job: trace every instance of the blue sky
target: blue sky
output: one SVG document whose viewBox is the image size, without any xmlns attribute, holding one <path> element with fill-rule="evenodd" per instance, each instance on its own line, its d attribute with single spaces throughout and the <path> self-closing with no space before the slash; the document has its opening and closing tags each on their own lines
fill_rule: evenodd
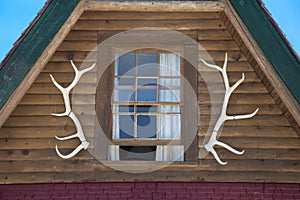
<svg viewBox="0 0 300 200">
<path fill-rule="evenodd" d="M 0 32 L 0 61 L 2 61 L 5 56 L 12 47 L 13 44 L 27 27 L 34 18 L 38 12 L 43 6 L 46 0 L 0 0 L 0 26 L 2 30 Z M 265 2 L 266 6 L 272 14 L 273 17 L 285 34 L 295 50 L 300 56 L 300 27 L 299 29 L 300 21 L 300 14 L 299 10 L 300 6 L 300 0 L 262 0 Z"/>
</svg>

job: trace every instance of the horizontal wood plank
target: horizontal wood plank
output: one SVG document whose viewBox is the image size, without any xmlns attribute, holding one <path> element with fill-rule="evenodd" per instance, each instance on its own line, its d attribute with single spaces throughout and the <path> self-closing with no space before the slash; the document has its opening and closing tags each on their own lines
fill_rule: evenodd
<svg viewBox="0 0 300 200">
<path fill-rule="evenodd" d="M 235 148 L 241 149 L 245 149 L 247 152 L 247 148 L 256 149 L 261 149 L 262 152 L 265 148 L 269 149 L 271 148 L 282 149 L 299 149 L 300 147 L 299 142 L 300 138 L 278 138 L 274 139 L 257 137 L 256 138 L 252 137 L 233 138 L 231 137 L 223 137 L 222 134 L 218 140 L 226 143 L 231 146 Z M 201 143 L 203 143 L 204 139 L 203 137 L 199 137 L 199 148 L 205 146 Z M 223 147 L 215 146 L 218 149 Z"/>
<path fill-rule="evenodd" d="M 117 171 L 112 171 L 103 173 L 102 171 L 84 172 L 72 172 L 68 173 L 58 172 L 53 172 L 18 173 L 14 172 L 8 173 L 0 173 L 0 182 L 5 184 L 12 183 L 32 183 L 63 182 L 86 181 L 99 181 L 97 182 L 106 181 L 134 181 L 138 180 L 159 181 L 202 181 L 221 182 L 225 180 L 229 182 L 271 182 L 292 183 L 299 182 L 299 178 L 298 173 L 286 172 L 255 172 L 239 171 L 225 172 L 205 171 L 201 170 L 197 171 L 196 170 L 190 171 L 184 171 L 180 168 L 176 170 L 168 170 L 168 168 L 162 172 L 158 171 L 150 173 L 145 173 L 141 174 L 137 173 L 128 173 Z"/>
<path fill-rule="evenodd" d="M 218 154 L 222 159 L 235 160 L 264 160 L 262 159 L 269 160 L 296 160 L 296 161 L 300 160 L 300 148 L 288 149 L 278 149 L 274 148 L 266 149 L 260 150 L 262 149 L 255 149 L 247 148 L 244 154 L 241 156 L 233 154 L 225 149 L 217 149 Z M 10 150 L 0 150 L 0 161 L 9 161 L 7 160 L 20 161 L 24 160 L 31 161 L 38 161 L 42 159 L 45 160 L 52 160 L 58 162 L 62 161 L 60 157 L 59 158 L 55 151 L 53 147 L 50 149 L 24 149 L 18 150 L 20 149 Z M 73 161 L 82 160 L 94 160 L 93 155 L 88 151 L 81 151 L 76 157 L 69 159 Z M 214 160 L 214 158 L 211 154 L 207 154 L 203 159 Z M 70 152 L 74 149 L 63 149 L 68 152 Z"/>
<path fill-rule="evenodd" d="M 227 53 L 228 59 L 228 61 L 247 61 L 247 60 L 240 50 L 205 50 L 207 51 L 200 50 L 202 51 L 198 51 L 198 54 L 199 62 L 201 62 L 200 59 L 203 59 L 207 61 L 208 62 L 212 61 L 213 62 L 224 62 L 225 58 L 225 54 Z M 208 39 L 207 41 L 209 41 Z"/>
<path fill-rule="evenodd" d="M 72 126 L 73 124 L 70 118 L 66 117 L 42 116 L 12 116 L 5 122 L 4 127 L 33 126 L 55 126 Z M 259 115 L 249 119 L 244 120 L 226 121 L 225 124 L 227 126 L 290 126 L 290 124 L 284 116 L 280 115 L 268 115 L 267 117 L 263 115 Z M 79 115 L 78 117 L 81 122 L 83 126 L 94 126 L 95 122 L 95 116 L 91 115 L 90 116 L 86 115 Z M 199 122 L 199 126 L 208 126 L 211 121 L 211 117 L 207 116 L 201 116 Z"/>
<path fill-rule="evenodd" d="M 46 83 L 50 83 L 54 86 L 51 80 L 50 75 L 50 74 L 54 77 L 57 82 L 61 84 L 66 84 L 67 82 L 67 85 L 71 83 L 74 79 L 75 75 L 75 73 L 69 72 L 58 73 L 56 72 L 52 73 L 49 73 L 45 72 L 47 73 L 41 73 L 34 83 L 35 84 Z M 92 84 L 97 82 L 97 80 L 95 72 L 91 72 L 89 73 L 85 73 L 80 79 L 78 83 L 78 84 L 87 83 Z"/>
<path fill-rule="evenodd" d="M 236 82 L 240 80 L 242 78 L 242 74 L 244 73 L 245 77 L 245 79 L 239 87 L 243 86 L 246 83 L 254 83 L 254 85 L 258 83 L 259 83 L 262 85 L 260 86 L 265 88 L 265 87 L 261 82 L 256 73 L 252 72 L 230 72 L 227 73 L 230 85 L 232 85 Z M 215 83 L 216 82 L 223 83 L 223 87 L 224 85 L 224 81 L 221 74 L 217 71 L 211 71 L 209 72 L 200 72 L 200 76 L 198 77 L 198 81 L 203 82 L 211 82 Z"/>
<path fill-rule="evenodd" d="M 251 112 L 255 110 L 257 108 L 259 108 L 259 110 L 257 114 L 255 115 L 280 115 L 283 113 L 282 112 L 279 107 L 275 104 L 260 105 L 254 104 L 251 104 L 247 105 L 232 105 L 228 106 L 227 113 L 227 114 L 232 115 L 238 114 L 240 113 Z M 221 104 L 213 105 L 205 105 L 205 104 L 199 106 L 199 113 L 201 116 L 204 115 L 214 115 L 214 116 L 219 114 L 222 105 Z M 212 110 L 212 106 L 214 106 L 213 108 Z"/>
<path fill-rule="evenodd" d="M 200 51 L 205 50 L 221 50 L 225 51 L 234 50 L 240 50 L 240 49 L 234 40 L 223 41 L 219 41 L 215 40 L 217 41 L 200 41 L 199 44 L 199 49 Z"/>
<path fill-rule="evenodd" d="M 58 148 L 61 149 L 65 148 L 67 149 L 76 148 L 80 143 L 81 142 L 77 139 L 68 140 L 64 141 L 59 141 L 55 138 L 51 139 L 26 139 L 22 138 L 24 139 L 1 139 L 0 142 L 1 146 L 0 147 L 1 150 L 15 150 L 34 149 L 53 149 L 54 152 L 55 150 L 55 146 L 58 145 Z M 66 153 L 67 155 L 67 152 L 63 152 L 61 153 Z M 91 149 L 92 145 L 90 145 Z"/>
<path fill-rule="evenodd" d="M 19 139 L 23 138 L 26 139 L 32 139 L 36 138 L 45 139 L 53 138 L 56 136 L 54 135 L 61 136 L 65 136 L 74 134 L 76 131 L 75 126 L 70 126 L 52 127 L 48 126 L 50 127 L 2 127 L 0 130 L 0 139 L 14 139 L 12 138 Z M 84 133 L 86 137 L 94 137 L 94 134 L 95 130 L 93 126 L 84 126 L 83 129 Z"/>
<path fill-rule="evenodd" d="M 254 126 L 250 127 L 246 126 L 231 126 L 227 125 L 229 126 L 223 126 L 219 135 L 223 136 L 224 137 L 238 137 L 236 138 L 245 137 L 263 137 L 267 137 L 271 139 L 280 138 L 298 138 L 298 136 L 295 131 L 292 127 L 280 126 Z M 209 135 L 208 128 L 208 127 L 203 126 L 199 126 L 199 130 L 198 135 L 203 137 Z"/>
<path fill-rule="evenodd" d="M 26 94 L 19 104 L 20 105 L 64 105 L 63 99 L 62 95 L 50 95 L 52 94 L 44 95 L 34 95 Z M 86 95 L 71 95 L 72 105 L 86 105 L 95 104 L 95 95 L 88 95 L 84 94 Z"/>
<path fill-rule="evenodd" d="M 229 163 L 232 160 L 274 160 L 272 161 L 276 162 L 276 160 L 288 160 L 293 161 L 293 160 L 297 161 L 300 160 L 299 148 L 289 149 L 276 149 L 278 148 L 270 149 L 257 149 L 253 148 L 253 149 L 249 148 L 245 149 L 245 151 L 243 155 L 237 155 L 230 152 L 225 149 L 221 148 L 216 150 L 221 159 L 228 160 L 230 160 Z M 208 159 L 215 160 L 211 153 L 202 158 L 204 159 Z"/>
<path fill-rule="evenodd" d="M 98 32 L 96 31 L 73 31 L 75 30 L 71 31 L 70 32 L 65 39 L 65 41 L 93 41 L 97 42 Z"/>
<path fill-rule="evenodd" d="M 46 66 L 45 67 L 42 72 L 47 73 L 64 72 L 70 72 L 74 73 L 74 71 L 72 67 L 70 62 L 68 61 L 66 62 L 48 62 Z M 82 69 L 87 68 L 93 65 L 95 63 L 93 62 L 74 62 L 74 63 L 77 67 L 78 68 Z M 90 71 L 91 72 L 95 72 L 96 70 L 96 68 L 95 68 Z"/>
<path fill-rule="evenodd" d="M 54 54 L 50 60 L 50 62 L 65 62 L 71 60 L 75 62 L 97 62 L 96 53 L 97 52 L 81 51 L 80 50 L 77 52 L 66 51 L 60 52 L 58 51 Z"/>
<path fill-rule="evenodd" d="M 50 83 L 35 83 L 37 84 L 33 84 L 31 88 L 28 90 L 27 94 L 61 94 L 61 91 L 54 86 L 54 84 Z M 90 95 L 96 94 L 96 88 L 97 88 L 96 84 L 84 84 L 80 82 L 78 82 L 78 83 L 73 89 L 70 93 L 71 94 L 92 94 Z M 93 77 L 94 79 L 95 81 L 95 77 Z"/>
<path fill-rule="evenodd" d="M 83 51 L 87 52 L 96 51 L 97 45 L 97 43 L 93 41 L 64 41 L 57 50 L 58 51 Z"/>
<path fill-rule="evenodd" d="M 12 114 L 12 116 L 31 116 L 38 115 L 36 116 L 49 115 L 52 113 L 58 113 L 63 112 L 65 108 L 64 105 L 25 105 L 23 106 L 21 105 L 16 108 Z M 282 113 L 278 106 L 276 104 L 264 105 L 251 104 L 247 105 L 229 105 L 227 113 L 232 115 L 242 113 L 254 111 L 258 106 L 260 110 L 256 115 L 281 115 Z M 95 105 L 74 105 L 72 107 L 75 112 L 82 115 L 95 115 Z M 199 108 L 200 109 L 199 114 L 204 116 L 215 115 L 220 114 L 218 109 L 220 105 L 216 105 L 212 111 L 211 105 L 200 105 Z"/>
<path fill-rule="evenodd" d="M 169 13 L 163 12 L 133 12 L 125 11 L 121 12 L 107 11 L 87 11 L 83 13 L 83 14 L 80 18 L 80 20 L 147 20 L 145 21 L 152 20 L 165 20 L 169 19 L 176 20 L 181 20 L 202 19 L 218 19 L 220 15 L 216 12 L 198 12 L 194 13 L 184 12 L 167 12 Z"/>
<path fill-rule="evenodd" d="M 244 61 L 228 61 L 227 66 L 227 72 L 247 72 L 254 71 L 250 64 L 248 62 Z M 201 62 L 198 62 L 198 69 L 201 73 L 202 71 L 209 72 L 217 72 L 216 70 L 208 67 Z M 224 60 L 220 61 L 216 61 L 215 64 L 219 66 L 223 66 L 224 62 Z"/>
<path fill-rule="evenodd" d="M 199 30 L 198 33 L 198 39 L 199 41 L 208 40 L 232 40 L 233 38 L 229 32 L 225 29 L 217 30 L 212 30 L 209 29 L 205 30 Z"/>
<path fill-rule="evenodd" d="M 252 93 L 244 94 L 238 93 L 240 94 L 233 93 L 231 97 L 228 105 L 235 105 L 233 104 L 239 105 L 252 104 L 256 104 L 259 108 L 259 105 L 272 104 L 274 104 L 275 103 L 272 97 L 268 94 L 262 94 Z M 209 94 L 199 94 L 198 97 L 198 103 L 201 105 L 206 105 L 212 103 L 222 103 L 224 98 L 224 94 L 212 94 L 212 92 L 209 96 Z"/>
<path fill-rule="evenodd" d="M 0 161 L 1 168 L 0 169 L 0 173 L 7 172 L 14 172 L 15 170 L 21 172 L 59 172 L 63 171 L 67 173 L 68 172 L 92 172 L 96 169 L 102 171 L 108 171 L 108 167 L 102 164 L 97 161 L 83 160 L 78 160 L 78 163 L 71 160 L 64 160 L 61 162 L 59 162 L 48 160 L 46 161 L 9 161 L 11 162 Z M 212 160 L 201 160 L 199 165 L 193 170 L 200 171 L 239 171 L 246 171 L 277 172 L 299 172 L 300 168 L 298 166 L 300 161 L 283 161 L 261 160 L 229 160 L 229 164 L 223 166 L 219 165 L 216 161 Z M 183 171 L 192 171 L 187 168 Z M 167 168 L 173 168 L 172 165 Z M 253 167 L 249 167 L 250 164 Z M 176 169 L 179 167 L 173 167 Z M 126 166 L 124 164 L 124 169 Z M 143 165 L 143 163 L 140 164 Z M 159 163 L 156 164 L 159 165 Z"/>
<path fill-rule="evenodd" d="M 50 148 L 52 149 L 24 149 L 18 150 L 20 149 L 10 150 L 0 150 L 0 161 L 18 161 L 22 160 L 33 161 L 48 160 L 52 160 L 57 162 L 61 162 L 62 160 L 57 154 L 54 148 Z M 77 156 L 69 159 L 70 160 L 75 161 L 75 162 L 79 160 L 92 160 L 94 159 L 89 151 L 82 151 L 76 155 Z M 64 149 L 69 152 L 70 152 L 75 149 Z"/>
<path fill-rule="evenodd" d="M 64 112 L 65 108 L 65 106 L 63 105 L 39 105 L 41 106 L 35 105 L 26 105 L 24 106 L 18 105 L 12 114 L 11 116 L 37 116 L 50 115 L 53 113 L 60 113 Z M 72 105 L 72 109 L 76 114 L 85 115 L 94 115 L 95 113 L 95 106 L 93 105 L 74 105 L 73 107 Z"/>
<path fill-rule="evenodd" d="M 24 127 L 28 126 L 30 127 L 34 126 L 45 127 L 74 126 L 72 121 L 69 117 L 65 117 L 45 116 L 12 116 L 5 122 L 4 127 L 20 127 L 20 126 Z M 95 124 L 95 116 L 79 115 L 77 115 L 78 118 L 83 126 L 94 126 Z"/>
<path fill-rule="evenodd" d="M 137 28 L 154 27 L 161 28 L 165 28 L 173 30 L 180 30 L 201 29 L 199 30 L 206 29 L 225 29 L 224 23 L 217 19 L 202 19 L 198 20 L 158 20 L 160 21 L 152 20 L 147 21 L 131 20 L 79 20 L 71 30 L 128 30 Z"/>
<path fill-rule="evenodd" d="M 236 120 L 230 120 L 225 122 L 225 126 L 269 126 L 290 126 L 290 124 L 288 120 L 282 115 L 270 115 L 266 116 L 262 115 L 257 115 L 259 116 L 254 116 L 254 117 L 250 119 Z M 205 126 L 209 124 L 211 119 L 211 117 L 204 116 L 200 116 L 199 125 L 200 126 Z"/>
<path fill-rule="evenodd" d="M 268 92 L 266 88 L 260 83 L 247 82 L 249 83 L 244 83 L 239 86 L 234 92 L 236 94 L 243 94 L 247 93 L 258 94 L 268 94 Z M 206 93 L 210 93 L 211 91 L 214 93 L 220 93 L 224 94 L 225 92 L 224 84 L 223 82 L 219 83 L 206 82 L 200 82 L 202 83 L 198 83 L 198 91 L 199 95 Z M 209 78 L 211 81 L 214 80 L 214 79 L 210 78 Z M 215 78 L 216 82 L 219 81 L 216 79 Z M 209 90 L 207 89 L 208 87 L 209 89 Z"/>
<path fill-rule="evenodd" d="M 85 5 L 85 11 L 126 11 L 137 12 L 135 11 L 144 12 L 186 12 L 190 13 L 205 12 L 219 12 L 224 11 L 225 5 L 219 2 L 204 1 L 186 2 L 182 1 L 179 5 L 178 2 L 167 2 L 169 1 L 161 2 L 136 2 L 133 4 L 129 1 L 118 2 L 102 1 L 88 1 Z"/>
</svg>

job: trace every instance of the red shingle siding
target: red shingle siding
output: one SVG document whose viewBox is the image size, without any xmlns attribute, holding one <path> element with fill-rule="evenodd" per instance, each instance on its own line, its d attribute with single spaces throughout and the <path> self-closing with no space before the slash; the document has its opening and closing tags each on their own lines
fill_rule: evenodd
<svg viewBox="0 0 300 200">
<path fill-rule="evenodd" d="M 245 199 L 284 200 L 292 199 L 293 200 L 300 199 L 300 184 L 283 184 L 261 183 L 216 183 L 194 182 L 118 182 L 114 183 L 108 182 L 106 183 L 67 183 L 39 184 L 22 184 L 0 185 L 0 199 L 6 200 L 25 199 L 42 199 L 40 200 L 53 199 L 63 200 L 70 199 L 142 199 L 153 199 L 157 200 L 162 199 L 180 199 L 214 200 Z"/>
</svg>

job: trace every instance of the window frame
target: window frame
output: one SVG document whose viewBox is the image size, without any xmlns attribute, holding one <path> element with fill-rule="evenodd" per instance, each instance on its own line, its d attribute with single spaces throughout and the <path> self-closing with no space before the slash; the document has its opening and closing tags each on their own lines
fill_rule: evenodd
<svg viewBox="0 0 300 200">
<path fill-rule="evenodd" d="M 113 118 L 111 100 L 113 89 L 114 63 L 113 61 L 106 70 L 100 69 L 98 73 L 102 75 L 98 84 L 95 97 L 96 117 L 104 133 L 109 140 L 112 141 Z M 198 78 L 199 72 L 193 67 L 198 65 L 198 47 L 194 45 L 178 44 L 167 48 L 174 52 L 180 52 L 181 60 L 181 72 L 188 81 L 197 96 L 198 94 Z M 189 138 L 190 136 L 185 132 L 190 125 L 189 121 L 188 121 L 190 113 L 194 113 L 197 117 L 197 123 L 198 121 L 198 110 L 186 108 L 186 104 L 198 104 L 198 96 L 196 102 L 190 102 L 189 97 L 185 96 L 181 100 L 182 105 L 180 105 L 181 113 L 181 138 L 185 137 L 192 141 L 188 148 L 184 151 L 184 161 L 179 163 L 197 163 L 198 159 L 198 124 L 192 124 L 197 127 L 197 132 L 193 138 Z M 108 150 L 109 144 L 101 139 L 95 132 L 95 154 L 99 155 L 98 159 L 107 160 L 108 158 Z M 99 62 L 101 59 L 112 60 L 113 52 L 116 51 L 125 51 L 132 47 L 128 43 L 127 47 L 123 45 L 114 48 L 110 47 L 110 51 L 97 53 L 97 65 L 101 67 L 101 63 Z M 184 145 L 173 140 L 167 140 L 157 140 L 149 143 L 147 139 L 147 144 L 141 141 L 140 145 L 152 146 L 155 145 Z M 99 31 L 98 36 L 98 43 L 100 43 L 110 36 L 104 31 Z M 126 146 L 133 145 L 130 141 L 117 141 L 116 139 L 114 145 Z M 181 96 L 182 92 L 186 86 L 181 83 Z M 188 58 L 192 63 L 192 64 L 186 60 Z M 100 154 L 99 151 L 103 151 Z"/>
</svg>

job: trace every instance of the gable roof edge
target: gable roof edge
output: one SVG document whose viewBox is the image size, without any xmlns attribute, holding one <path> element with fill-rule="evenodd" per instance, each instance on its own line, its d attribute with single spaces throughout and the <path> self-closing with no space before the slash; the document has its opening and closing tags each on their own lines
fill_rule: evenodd
<svg viewBox="0 0 300 200">
<path fill-rule="evenodd" d="M 229 0 L 236 11 L 247 27 L 249 31 L 260 47 L 282 80 L 293 95 L 299 105 L 300 103 L 300 90 L 296 87 L 300 85 L 300 81 L 299 77 L 300 73 L 300 64 L 298 58 L 290 48 L 286 42 L 283 38 L 283 36 L 270 19 L 271 18 L 262 7 L 258 1 L 241 1 Z"/>
<path fill-rule="evenodd" d="M 27 52 L 25 47 L 21 47 L 21 50 L 16 49 L 13 54 L 7 61 L 0 71 L 0 84 L 4 86 L 0 88 L 0 127 L 1 127 L 17 105 L 21 100 L 34 81 L 38 76 L 64 39 L 71 29 L 72 25 L 74 24 L 84 11 L 84 1 L 80 0 L 70 0 L 66 1 L 56 0 L 52 0 L 50 3 L 33 26 L 32 32 L 27 34 L 17 48 L 24 42 L 23 45 L 28 46 L 34 50 Z M 44 39 L 44 31 L 50 37 L 42 41 L 44 47 L 38 48 L 39 43 L 35 43 L 35 38 L 40 36 L 41 33 Z M 57 19 L 57 14 L 62 12 L 63 9 L 63 17 Z M 30 58 L 31 54 L 39 54 L 34 56 L 36 58 Z M 48 21 L 48 24 L 42 24 Z M 31 45 L 27 44 L 31 41 Z M 56 19 L 59 21 L 52 21 Z M 22 57 L 15 57 L 19 55 Z"/>
<path fill-rule="evenodd" d="M 248 49 L 253 56 L 268 80 L 273 87 L 277 94 L 288 110 L 297 124 L 297 127 L 294 127 L 300 137 L 300 105 L 299 103 L 286 83 L 286 82 L 280 75 L 276 69 L 274 65 L 270 60 L 271 58 L 266 55 L 264 50 L 258 42 L 257 39 L 258 35 L 254 36 L 251 31 L 249 27 L 245 24 L 243 19 L 240 14 L 236 10 L 235 5 L 230 3 L 234 0 L 224 0 L 226 7 L 225 12 L 232 22 L 233 25 L 243 40 Z M 245 12 L 253 12 L 253 10 L 248 11 L 248 6 Z M 298 71 L 298 75 L 300 75 L 300 71 Z M 298 92 L 300 96 L 300 91 L 298 91 Z M 250 2 L 248 1 L 242 1 L 245 2 Z M 263 10 L 260 11 L 263 12 Z"/>
</svg>

